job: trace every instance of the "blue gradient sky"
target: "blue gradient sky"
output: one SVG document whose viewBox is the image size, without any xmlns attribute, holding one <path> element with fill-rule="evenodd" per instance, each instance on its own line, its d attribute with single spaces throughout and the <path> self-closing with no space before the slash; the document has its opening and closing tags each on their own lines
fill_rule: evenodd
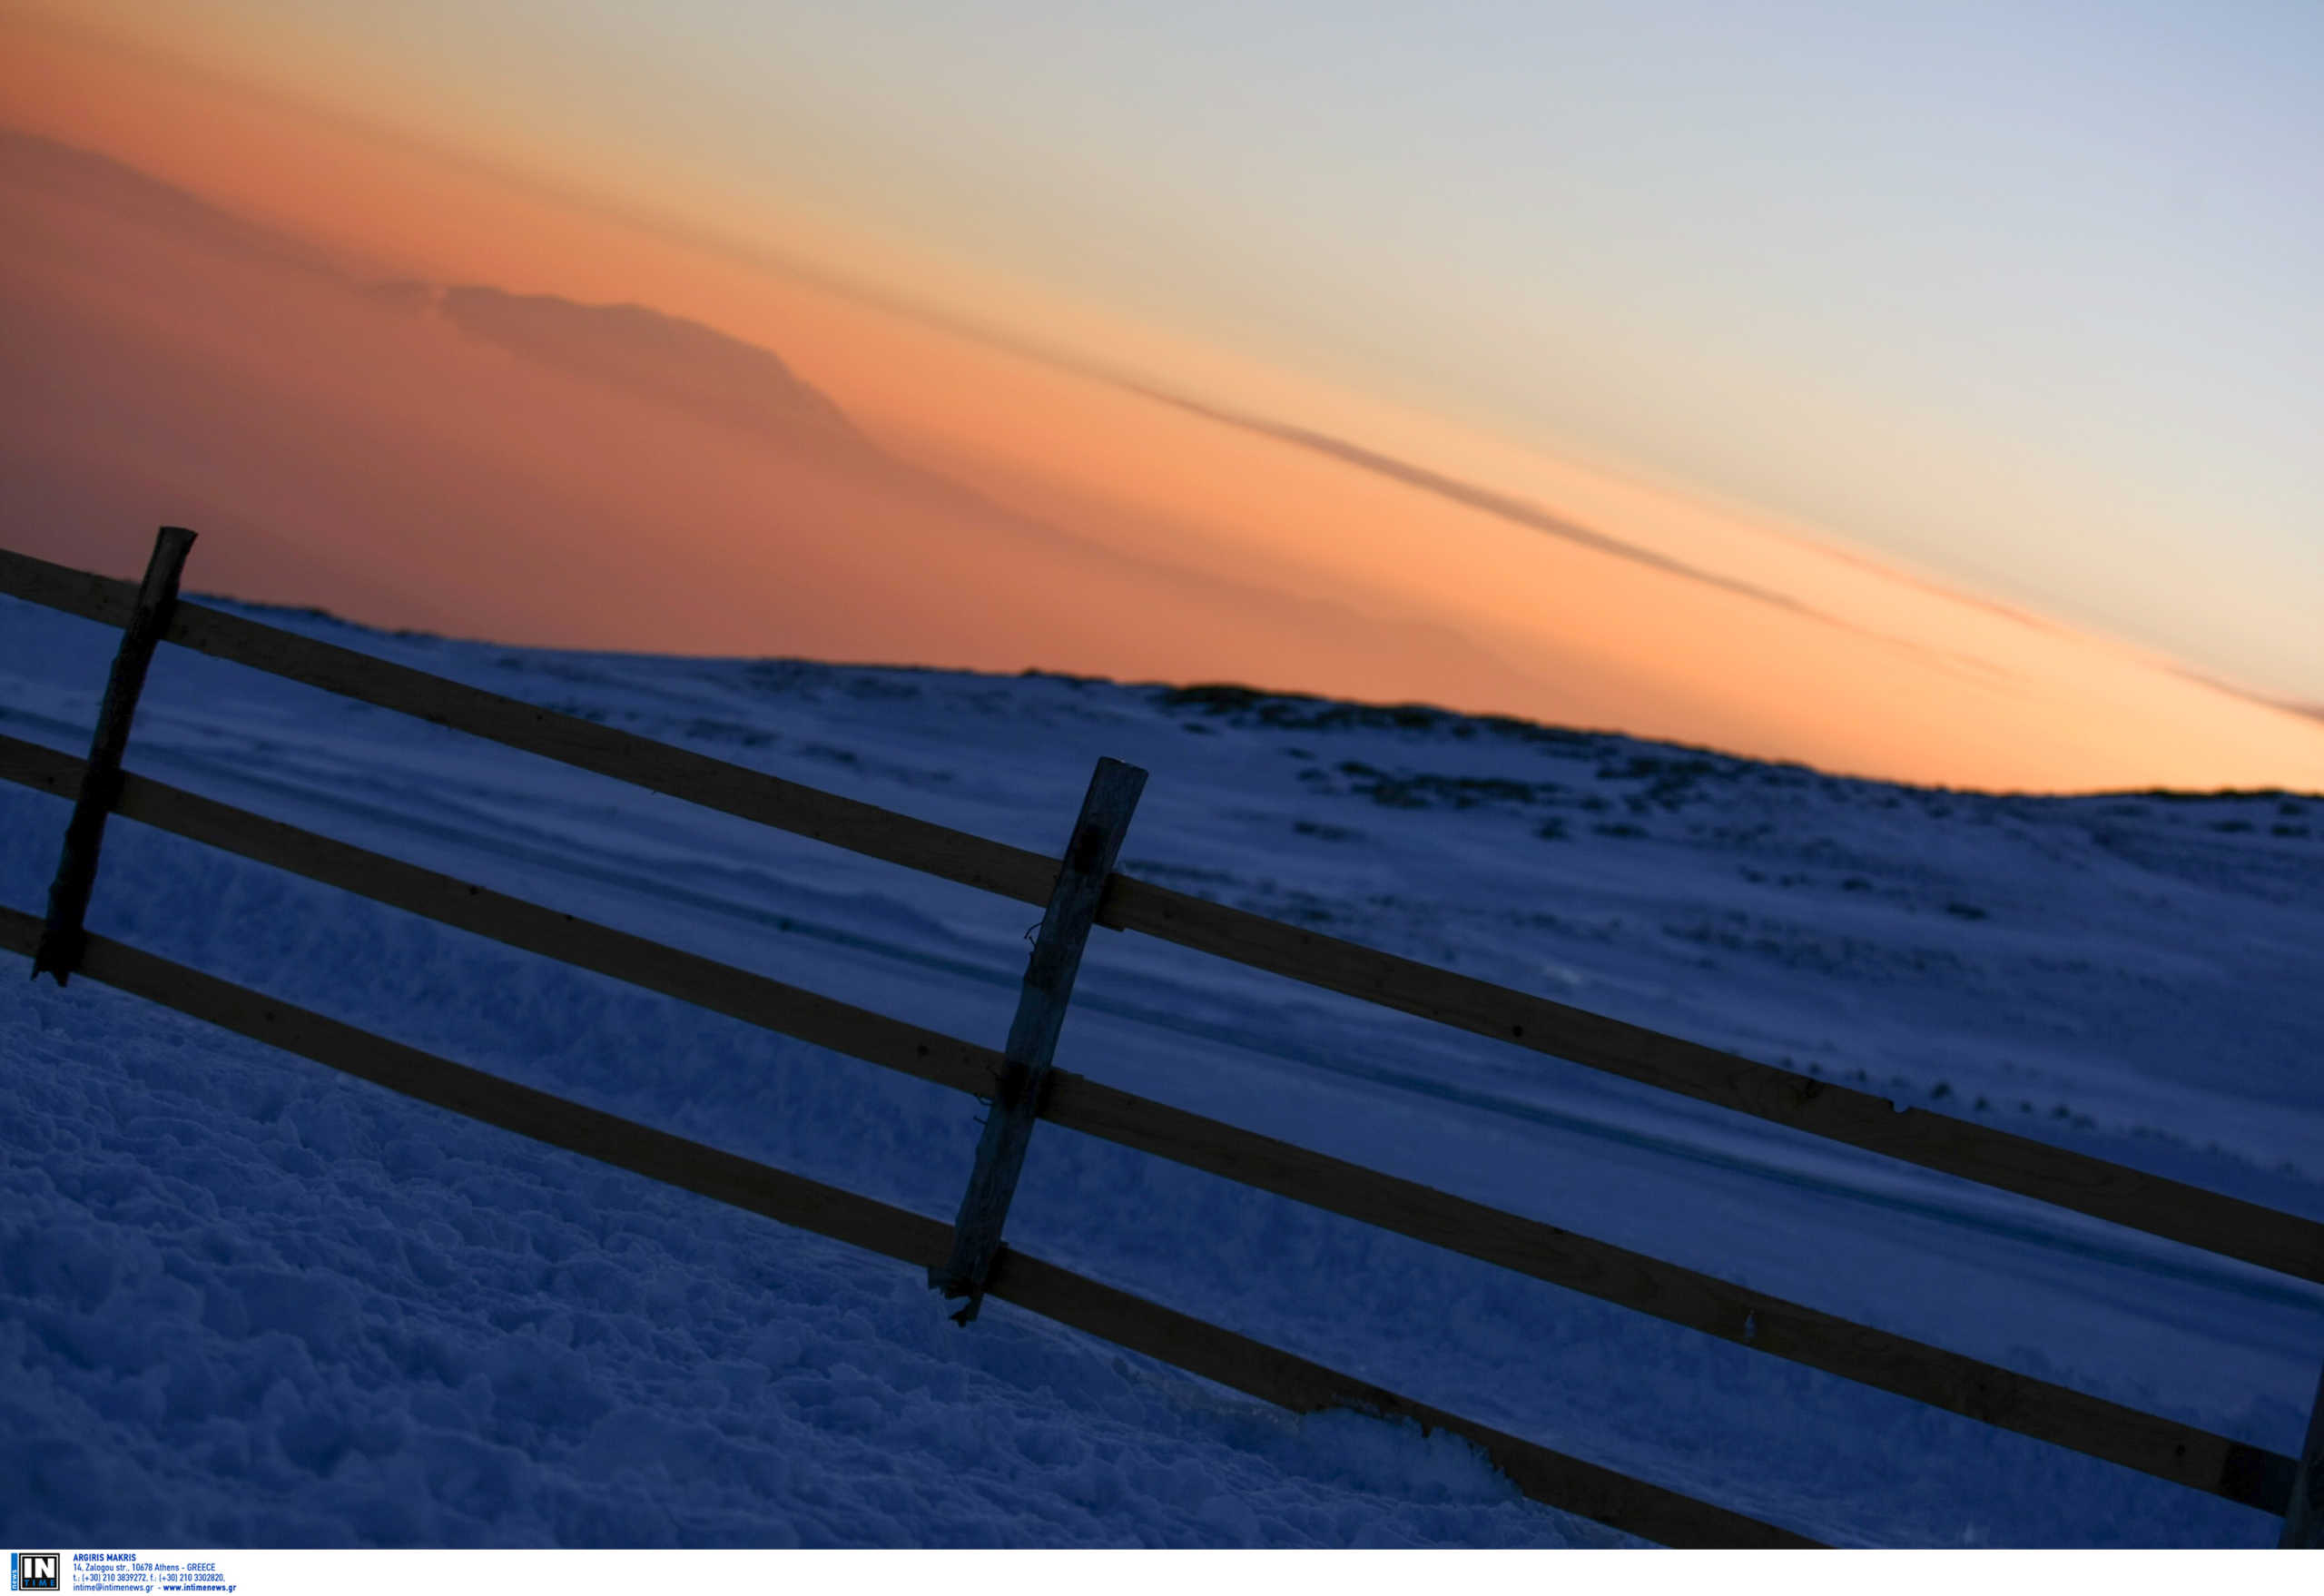
<svg viewBox="0 0 2324 1596">
<path fill-rule="evenodd" d="M 2310 5 L 1502 5 L 923 4 L 403 4 L 216 0 L 172 8 L 114 7 L 119 25 L 194 55 L 595 191 L 748 236 L 765 208 L 819 213 L 879 237 L 1531 444 L 1787 517 L 1933 572 L 2155 645 L 2264 693 L 2324 702 L 2324 655 L 2309 639 L 2324 597 L 2324 9 Z"/>
</svg>

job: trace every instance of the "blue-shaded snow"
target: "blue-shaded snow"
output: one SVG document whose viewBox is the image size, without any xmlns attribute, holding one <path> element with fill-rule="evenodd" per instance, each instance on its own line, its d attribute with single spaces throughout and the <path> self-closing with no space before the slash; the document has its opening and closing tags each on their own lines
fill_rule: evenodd
<svg viewBox="0 0 2324 1596">
<path fill-rule="evenodd" d="M 0 1410 L 30 1442 L 0 1468 L 0 1527 L 64 1542 L 1554 1544 L 1610 1537 L 1519 1498 L 1461 1445 L 1344 1415 L 1295 1420 L 999 1306 L 962 1333 L 909 1270 L 425 1109 L 106 991 L 1 987 L 0 1167 L 10 1191 L 0 1284 Z M 1154 772 L 1124 860 L 1132 872 L 1531 990 L 2322 1217 L 2324 802 L 2287 795 L 2009 800 L 1850 782 L 1613 737 L 1067 680 L 528 653 L 291 621 L 410 663 L 1027 846 L 1055 851 L 1098 753 Z M 2324 1351 L 2324 1291 L 1798 1137 L 1129 936 L 1093 944 L 1060 1059 L 1134 1089 L 1878 1325 L 2290 1451 Z M 1029 1249 L 1509 1429 L 1837 1542 L 2267 1544 L 2265 1517 L 1045 1127 L 1010 1230 Z M 131 766 L 317 829 L 987 1042 L 1005 1032 L 1032 911 L 171 649 L 157 661 Z M 94 928 L 479 1066 L 940 1217 L 954 1206 L 976 1136 L 973 1102 L 117 822 Z M 115 635 L 0 599 L 0 731 L 79 751 Z M 0 901 L 39 906 L 65 806 L 0 789 Z"/>
</svg>

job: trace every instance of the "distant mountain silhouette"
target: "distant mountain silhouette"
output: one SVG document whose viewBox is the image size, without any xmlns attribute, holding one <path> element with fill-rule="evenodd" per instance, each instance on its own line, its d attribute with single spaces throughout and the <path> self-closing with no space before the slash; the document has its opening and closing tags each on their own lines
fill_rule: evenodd
<svg viewBox="0 0 2324 1596">
<path fill-rule="evenodd" d="M 442 286 L 419 281 L 369 281 L 330 252 L 263 223 L 248 221 L 113 158 L 22 131 L 0 128 L 0 165 L 11 178 L 56 197 L 96 207 L 214 251 L 330 278 L 390 309 L 437 312 L 466 334 L 519 355 L 727 426 L 808 445 L 820 452 L 870 460 L 881 454 L 832 400 L 797 376 L 777 355 L 704 325 L 636 304 L 589 305 L 550 295 L 525 295 L 481 285 Z"/>
<path fill-rule="evenodd" d="M 635 304 L 589 305 L 551 295 L 522 295 L 483 285 L 445 287 L 434 296 L 434 310 L 465 333 L 527 358 L 621 388 L 706 419 L 755 432 L 771 432 L 868 457 L 879 453 L 837 405 L 770 351 L 699 323 Z M 378 292 L 392 296 L 409 292 L 414 285 L 388 285 Z"/>
<path fill-rule="evenodd" d="M 463 337 L 497 347 L 517 358 L 758 440 L 859 479 L 915 495 L 930 506 L 1015 530 L 1054 546 L 1090 547 L 1086 538 L 1006 508 L 960 481 L 889 453 L 862 431 L 840 406 L 770 350 L 690 320 L 635 303 L 588 304 L 554 295 L 520 293 L 487 285 L 383 279 L 356 258 L 339 255 L 281 229 L 244 218 L 108 156 L 0 126 L 0 177 L 49 201 L 98 211 L 220 258 L 263 266 L 331 285 L 391 313 L 436 320 Z"/>
<path fill-rule="evenodd" d="M 343 267 L 329 252 L 271 228 L 241 219 L 179 188 L 106 156 L 23 131 L 0 128 L 0 163 L 11 177 L 54 195 L 97 206 L 210 248 L 334 276 L 345 276 Z"/>
</svg>

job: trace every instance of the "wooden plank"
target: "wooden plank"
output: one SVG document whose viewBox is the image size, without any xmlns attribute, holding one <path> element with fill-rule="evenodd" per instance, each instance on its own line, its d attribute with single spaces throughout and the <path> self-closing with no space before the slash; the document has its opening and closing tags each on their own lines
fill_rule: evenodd
<svg viewBox="0 0 2324 1596">
<path fill-rule="evenodd" d="M 1053 1057 L 1097 904 L 1120 849 L 1148 773 L 1111 758 L 1100 758 L 1092 775 L 1028 963 L 1006 1047 L 1003 1073 L 994 1085 L 976 1157 L 956 1219 L 952 1251 L 944 1266 L 931 1272 L 930 1284 L 948 1297 L 968 1299 L 953 1318 L 963 1326 L 976 1318 L 1049 1078 Z"/>
<path fill-rule="evenodd" d="M 1054 1320 L 1301 1414 L 1346 1407 L 1460 1435 L 1475 1444 L 1525 1495 L 1649 1540 L 1679 1548 L 1816 1549 L 1818 1542 L 1484 1426 L 1080 1276 L 1005 1247 L 990 1278 L 990 1295 L 1027 1306 Z"/>
<path fill-rule="evenodd" d="M 2324 1374 L 2320 1376 L 2301 1451 L 2284 1511 L 2284 1523 L 2279 1543 L 2280 1549 L 2324 1550 Z"/>
<path fill-rule="evenodd" d="M 1974 1123 L 1942 1116 L 1115 873 L 1100 902 L 1097 923 L 1125 929 L 1953 1176 L 1966 1178 L 2313 1282 L 2324 1283 L 2324 1225 Z M 1030 903 L 1045 903 L 1059 864 L 1040 855 L 861 803 L 184 602 L 166 635 L 171 641 L 713 808 Z M 0 549 L 0 591 L 116 625 L 134 598 L 131 586 Z"/>
<path fill-rule="evenodd" d="M 48 972 L 62 988 L 78 964 L 85 936 L 84 922 L 100 861 L 106 822 L 121 786 L 121 764 L 152 658 L 176 599 L 182 567 L 196 535 L 182 527 L 161 527 L 147 568 L 116 650 L 48 896 L 45 928 L 34 961 L 34 976 Z"/>
<path fill-rule="evenodd" d="M 1068 1071 L 1056 1073 L 1044 1114 L 1057 1124 L 1411 1237 L 1721 1339 L 2270 1512 L 2279 1512 L 2290 1492 L 2292 1460 L 2225 1437 L 1822 1312 L 1639 1253 L 1140 1098 Z"/>
<path fill-rule="evenodd" d="M 0 547 L 0 592 L 117 628 L 125 626 L 134 608 L 140 585 L 50 562 Z"/>
<path fill-rule="evenodd" d="M 2324 1283 L 2324 1224 L 1961 1119 L 1897 1104 L 1891 1100 L 1154 885 L 1118 874 L 1100 906 L 1099 923 L 1137 931 L 1371 1002 L 1937 1171 L 1984 1184 L 2310 1281 Z"/>
<path fill-rule="evenodd" d="M 163 635 L 172 643 L 727 813 L 1025 902 L 1045 904 L 1059 865 L 1053 859 L 498 695 L 192 603 L 179 603 Z M 122 619 L 118 583 L 0 549 L 0 591 L 112 625 Z"/>
<path fill-rule="evenodd" d="M 1057 862 L 1035 853 L 547 709 L 201 606 L 183 605 L 167 636 L 173 643 L 717 811 L 1026 902 L 1044 902 Z"/>
<path fill-rule="evenodd" d="M 948 1254 L 951 1233 L 940 1222 L 448 1061 L 100 936 L 89 938 L 82 970 L 88 978 L 461 1116 L 911 1265 L 929 1266 Z M 990 1293 L 1051 1319 L 1303 1414 L 1344 1404 L 1460 1434 L 1479 1445 L 1526 1496 L 1643 1537 L 1687 1547 L 1815 1547 L 1817 1542 L 1443 1412 L 1005 1247 L 990 1279 Z M 28 955 L 38 939 L 38 920 L 0 906 L 0 946 Z"/>
<path fill-rule="evenodd" d="M 119 815 L 451 926 L 966 1093 L 989 1093 L 1004 1065 L 1001 1052 L 863 1010 L 835 1000 L 309 832 L 132 773 L 124 776 L 117 808 Z M 79 783 L 80 760 L 14 738 L 0 736 L 0 778 L 68 797 Z"/>
<path fill-rule="evenodd" d="M 940 1257 L 950 1236 L 942 1225 L 426 1053 L 94 933 L 89 939 L 82 974 L 104 984 L 430 1105 L 863 1247 L 922 1264 Z M 0 906 L 0 946 L 25 951 L 33 918 Z"/>
<path fill-rule="evenodd" d="M 1052 1073 L 1041 1116 L 1068 1128 L 1418 1239 L 1631 1309 L 2276 1514 L 2290 1499 L 2293 1459 L 1759 1294 L 1733 1284 L 1160 1104 L 1062 1070 Z M 891 1020 L 132 775 L 125 778 L 120 813 L 141 822 L 468 931 L 970 1094 L 987 1093 L 1004 1065 L 1000 1052 Z M 79 760 L 0 735 L 0 777 L 64 794 L 78 783 Z"/>
</svg>

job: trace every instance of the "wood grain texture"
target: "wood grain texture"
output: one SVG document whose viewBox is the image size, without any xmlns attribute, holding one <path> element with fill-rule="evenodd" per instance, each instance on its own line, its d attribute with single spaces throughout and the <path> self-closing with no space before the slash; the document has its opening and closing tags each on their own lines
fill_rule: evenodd
<svg viewBox="0 0 2324 1596">
<path fill-rule="evenodd" d="M 938 1221 L 459 1065 L 99 936 L 88 939 L 83 973 L 103 983 L 418 1100 L 753 1213 L 925 1268 L 947 1254 L 951 1231 Z M 1632 1533 L 1679 1547 L 1816 1547 L 1808 1539 L 1471 1422 L 1007 1248 L 991 1274 L 991 1293 L 1039 1315 L 1302 1414 L 1344 1405 L 1459 1433 L 1481 1447 L 1528 1497 Z M 0 907 L 0 946 L 29 955 L 42 922 L 20 911 Z"/>
<path fill-rule="evenodd" d="M 1059 1126 L 1333 1212 L 1736 1343 L 2274 1513 L 2290 1501 L 2293 1459 L 1785 1301 L 1719 1279 L 1157 1102 L 1061 1070 L 1051 1072 L 1040 1115 Z M 132 775 L 123 782 L 122 815 L 452 925 L 972 1095 L 990 1096 L 1005 1063 L 1001 1052 L 867 1011 Z M 0 777 L 64 795 L 75 787 L 81 764 L 74 757 L 0 735 Z"/>
<path fill-rule="evenodd" d="M 1091 777 L 1031 951 L 1004 1050 L 1004 1069 L 980 1132 L 979 1146 L 955 1222 L 953 1249 L 945 1266 L 931 1274 L 931 1285 L 949 1297 L 968 1299 L 954 1318 L 964 1326 L 976 1317 L 1046 1090 L 1052 1062 L 1093 916 L 1147 778 L 1144 769 L 1101 757 Z"/>
</svg>

